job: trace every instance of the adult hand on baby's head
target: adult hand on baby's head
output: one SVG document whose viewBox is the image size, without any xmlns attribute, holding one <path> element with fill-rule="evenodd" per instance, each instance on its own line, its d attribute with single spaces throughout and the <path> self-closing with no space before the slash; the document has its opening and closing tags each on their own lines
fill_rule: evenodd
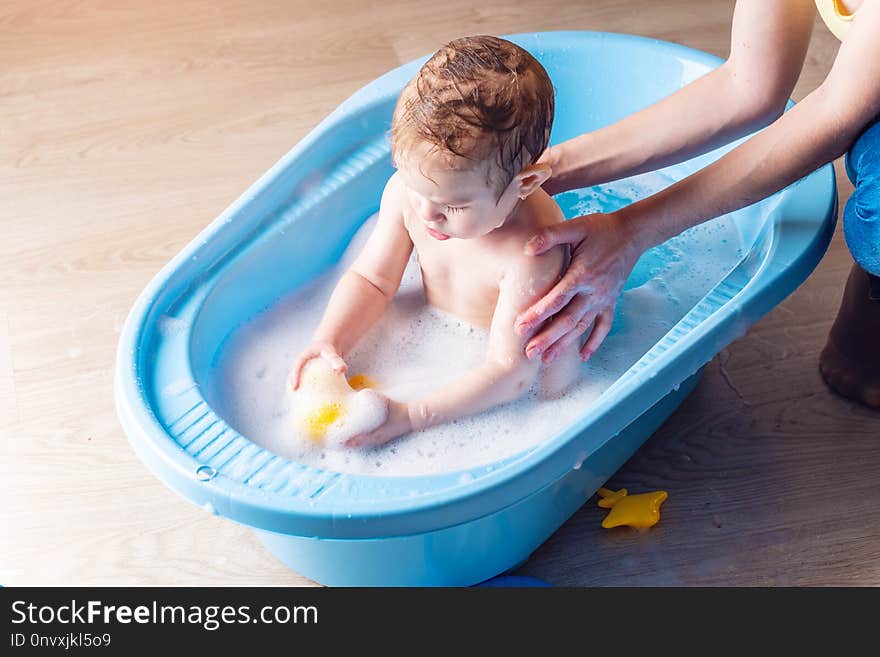
<svg viewBox="0 0 880 657">
<path fill-rule="evenodd" d="M 410 418 L 408 405 L 388 398 L 380 393 L 375 393 L 386 400 L 388 412 L 384 423 L 372 431 L 352 437 L 345 442 L 346 446 L 352 448 L 368 446 L 379 446 L 388 442 L 413 430 L 413 424 Z"/>
<path fill-rule="evenodd" d="M 520 335 L 527 335 L 535 330 L 548 318 L 553 317 L 552 321 L 526 344 L 526 356 L 531 359 L 541 356 L 544 363 L 552 362 L 565 346 L 577 340 L 592 326 L 590 334 L 580 351 L 582 360 L 587 361 L 609 333 L 617 300 L 624 284 L 641 254 L 641 249 L 626 228 L 621 216 L 617 214 L 593 214 L 575 218 L 541 230 L 526 244 L 526 253 L 532 255 L 543 253 L 560 244 L 570 244 L 572 249 L 570 265 L 560 281 L 543 297 L 517 317 L 516 330 Z"/>
<path fill-rule="evenodd" d="M 311 344 L 299 357 L 292 367 L 290 375 L 290 383 L 293 390 L 297 390 L 301 382 L 302 373 L 305 366 L 310 360 L 321 357 L 327 360 L 333 370 L 338 373 L 344 373 L 347 369 L 347 365 L 334 346 L 330 343 L 318 341 Z"/>
</svg>

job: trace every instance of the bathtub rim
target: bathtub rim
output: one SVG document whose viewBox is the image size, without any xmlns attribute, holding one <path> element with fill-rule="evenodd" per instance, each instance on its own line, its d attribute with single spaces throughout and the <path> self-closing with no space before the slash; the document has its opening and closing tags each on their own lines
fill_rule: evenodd
<svg viewBox="0 0 880 657">
<path fill-rule="evenodd" d="M 548 440 L 501 462 L 501 466 L 471 482 L 408 499 L 370 500 L 369 508 L 343 514 L 320 503 L 310 507 L 300 499 L 266 493 L 220 475 L 208 481 L 199 481 L 194 474 L 202 463 L 185 452 L 162 427 L 139 383 L 138 350 L 148 317 L 159 294 L 174 277 L 189 281 L 190 254 L 221 230 L 229 218 L 247 204 L 340 117 L 367 104 L 386 101 L 390 94 L 372 89 L 405 74 L 401 72 L 424 58 L 386 73 L 356 92 L 326 117 L 166 265 L 143 290 L 128 315 L 118 347 L 114 387 L 118 415 L 131 444 L 150 469 L 170 487 L 197 504 L 241 523 L 277 532 L 339 538 L 366 538 L 417 533 L 459 524 L 507 506 L 562 475 L 583 457 L 576 438 L 589 430 L 605 437 L 591 448 L 597 450 L 741 333 L 741 324 L 750 325 L 790 293 L 810 273 L 826 250 L 836 211 L 836 191 L 833 167 L 827 164 L 795 185 L 817 188 L 811 193 L 828 199 L 821 219 L 812 218 L 812 231 L 793 231 L 787 244 L 779 241 L 791 196 L 783 193 L 775 221 L 773 250 L 744 289 L 728 302 L 736 306 L 721 314 L 727 303 L 715 307 L 688 335 L 688 339 L 657 357 L 653 376 L 640 379 L 632 377 L 600 406 Z M 622 39 L 662 45 L 697 63 L 716 66 L 720 58 L 684 46 L 638 36 L 588 32 L 563 31 L 537 34 Z M 534 33 L 508 37 L 520 41 L 535 37 Z"/>
</svg>

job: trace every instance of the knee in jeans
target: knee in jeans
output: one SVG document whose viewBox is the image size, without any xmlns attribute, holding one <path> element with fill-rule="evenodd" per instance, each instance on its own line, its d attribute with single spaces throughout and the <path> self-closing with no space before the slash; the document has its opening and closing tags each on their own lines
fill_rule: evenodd
<svg viewBox="0 0 880 657">
<path fill-rule="evenodd" d="M 857 185 L 867 176 L 872 173 L 876 176 L 880 170 L 880 120 L 878 120 L 861 133 L 854 143 L 847 155 L 846 165 L 849 176 L 852 182 Z"/>
<path fill-rule="evenodd" d="M 880 185 L 874 185 L 870 187 L 859 185 L 847 204 L 844 211 L 843 222 L 845 240 L 856 262 L 866 271 L 875 276 L 880 276 Z"/>
<path fill-rule="evenodd" d="M 867 222 L 877 222 L 880 217 L 880 169 L 860 176 L 854 191 L 847 204 L 847 210 L 851 211 L 853 215 L 850 221 Z"/>
</svg>

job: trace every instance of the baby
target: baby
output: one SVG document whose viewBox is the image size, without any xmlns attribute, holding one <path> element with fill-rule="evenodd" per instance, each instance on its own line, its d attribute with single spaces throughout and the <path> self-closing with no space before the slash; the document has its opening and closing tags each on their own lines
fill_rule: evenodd
<svg viewBox="0 0 880 657">
<path fill-rule="evenodd" d="M 346 369 L 345 357 L 387 308 L 397 291 L 413 249 L 417 252 L 426 300 L 435 307 L 489 330 L 488 352 L 482 365 L 427 397 L 407 403 L 385 398 L 384 420 L 376 429 L 349 437 L 346 446 L 379 445 L 404 434 L 478 412 L 516 398 L 529 389 L 539 374 L 540 359 L 530 360 L 524 350 L 529 337 L 514 332 L 515 317 L 552 288 L 565 267 L 566 251 L 557 247 L 537 257 L 524 254 L 524 244 L 537 230 L 564 220 L 559 207 L 541 187 L 552 171 L 538 160 L 548 145 L 554 110 L 554 90 L 545 69 L 529 53 L 512 43 L 489 35 L 456 39 L 434 54 L 402 91 L 394 112 L 391 135 L 392 157 L 397 170 L 384 189 L 377 223 L 362 252 L 337 285 L 312 342 L 292 368 L 291 381 L 295 396 L 313 359 L 321 359 L 341 377 Z M 541 373 L 542 390 L 559 393 L 577 373 L 577 343 Z"/>
</svg>

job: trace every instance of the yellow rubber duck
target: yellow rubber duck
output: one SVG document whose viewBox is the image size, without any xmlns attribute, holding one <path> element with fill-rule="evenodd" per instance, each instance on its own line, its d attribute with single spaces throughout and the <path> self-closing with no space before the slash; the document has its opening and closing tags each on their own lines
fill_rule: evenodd
<svg viewBox="0 0 880 657">
<path fill-rule="evenodd" d="M 365 374 L 354 375 L 347 381 L 344 374 L 335 372 L 323 358 L 317 358 L 308 362 L 304 368 L 300 388 L 292 393 L 292 418 L 302 435 L 316 445 L 328 447 L 341 447 L 347 438 L 358 433 L 369 431 L 383 422 L 387 413 L 384 401 L 373 389 L 377 383 Z"/>
</svg>

